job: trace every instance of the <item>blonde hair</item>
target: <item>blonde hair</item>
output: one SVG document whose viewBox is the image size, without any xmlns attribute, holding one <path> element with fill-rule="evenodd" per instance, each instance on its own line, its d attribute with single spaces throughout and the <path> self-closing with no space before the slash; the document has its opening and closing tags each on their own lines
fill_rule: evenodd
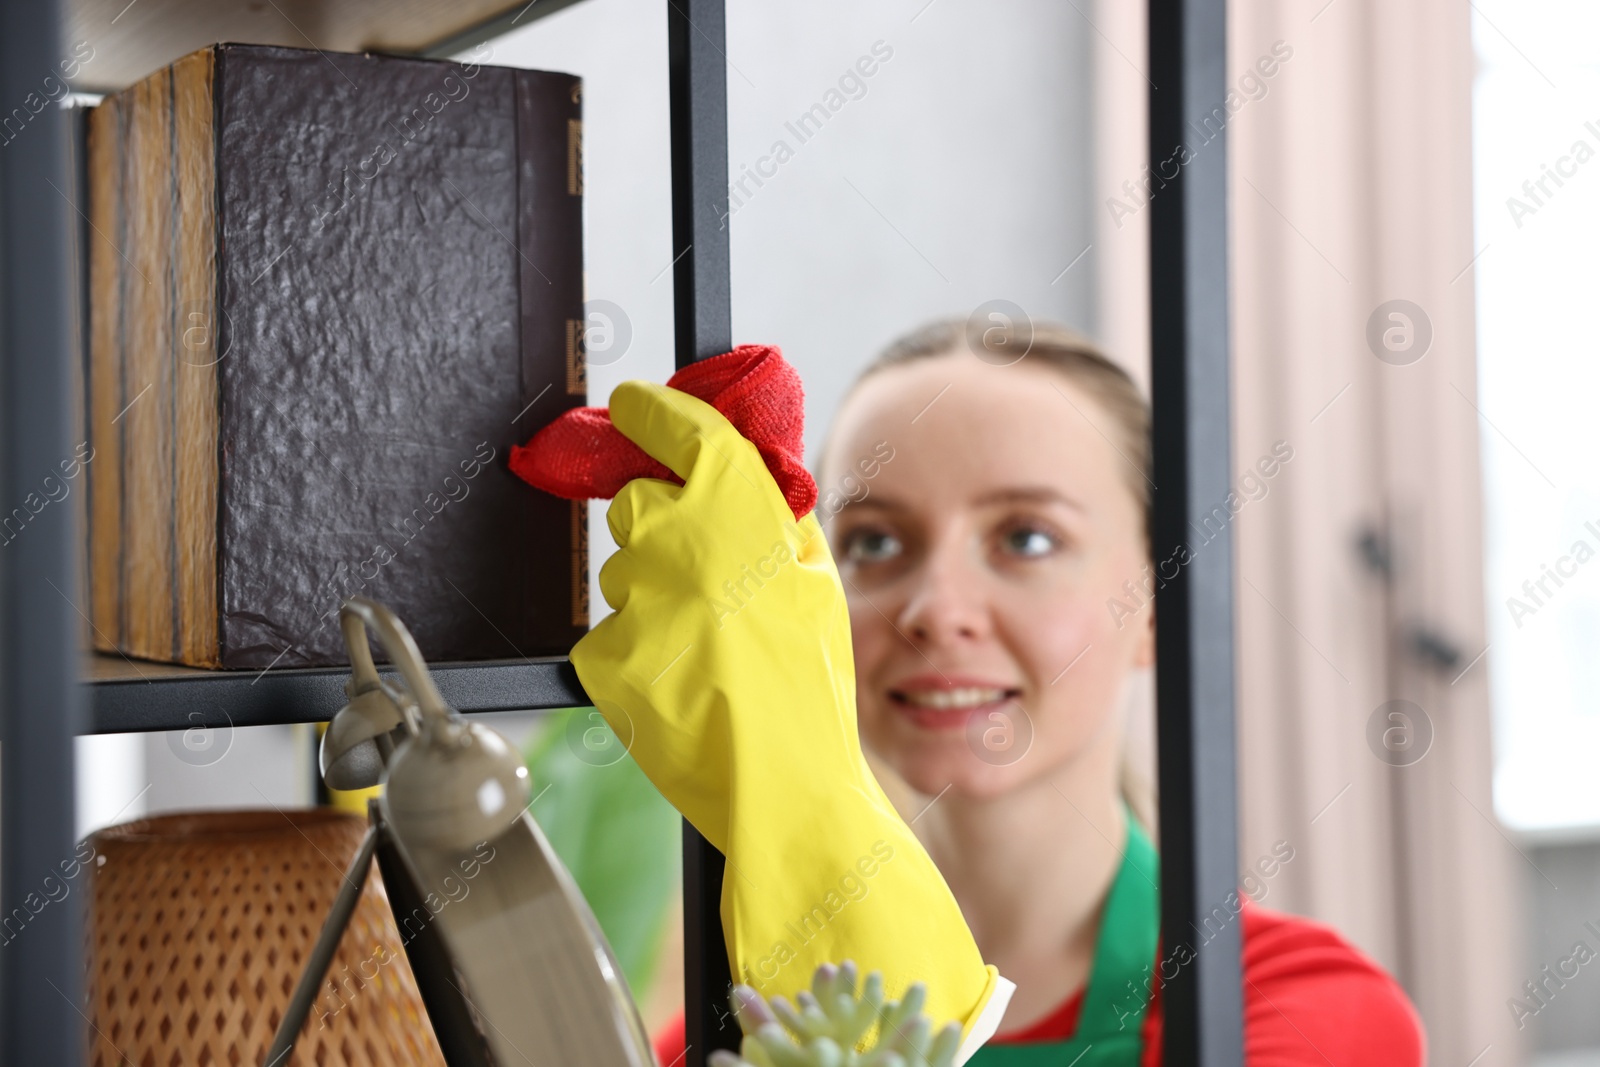
<svg viewBox="0 0 1600 1067">
<path fill-rule="evenodd" d="M 1088 393 L 1111 419 L 1113 444 L 1126 461 L 1123 474 L 1131 493 L 1148 516 L 1151 461 L 1149 404 L 1131 377 L 1086 337 L 1067 326 L 1050 322 L 1032 323 L 1032 341 L 1018 363 L 1029 361 L 1053 369 Z M 873 375 L 901 365 L 985 347 L 966 320 L 947 319 L 930 322 L 895 339 L 861 373 L 849 392 Z"/>
</svg>

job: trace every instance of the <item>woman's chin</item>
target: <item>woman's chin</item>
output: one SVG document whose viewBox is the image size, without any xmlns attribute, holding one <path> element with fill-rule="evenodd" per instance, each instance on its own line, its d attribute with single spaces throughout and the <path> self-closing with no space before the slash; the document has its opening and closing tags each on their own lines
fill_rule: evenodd
<svg viewBox="0 0 1600 1067">
<path fill-rule="evenodd" d="M 902 750 L 886 753 L 887 761 L 913 790 L 927 796 L 958 796 L 974 800 L 988 800 L 1002 796 L 1022 783 L 1028 776 L 1028 769 L 1013 763 L 996 763 L 981 759 L 962 744 L 918 747 L 913 751 Z"/>
</svg>

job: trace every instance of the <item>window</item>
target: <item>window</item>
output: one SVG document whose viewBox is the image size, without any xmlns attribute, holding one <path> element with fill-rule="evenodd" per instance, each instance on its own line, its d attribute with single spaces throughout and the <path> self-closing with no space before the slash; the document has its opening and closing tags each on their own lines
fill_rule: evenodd
<svg viewBox="0 0 1600 1067">
<path fill-rule="evenodd" d="M 1519 830 L 1600 827 L 1600 791 L 1594 784 L 1600 741 L 1600 439 L 1596 397 L 1600 397 L 1600 327 L 1594 310 L 1600 296 L 1600 260 L 1593 241 L 1600 232 L 1600 65 L 1595 58 L 1600 9 L 1579 0 L 1502 0 L 1474 5 L 1473 31 L 1479 66 L 1474 98 L 1476 265 L 1457 284 L 1476 284 L 1482 436 L 1490 667 L 1495 719 L 1495 806 L 1502 821 Z"/>
</svg>

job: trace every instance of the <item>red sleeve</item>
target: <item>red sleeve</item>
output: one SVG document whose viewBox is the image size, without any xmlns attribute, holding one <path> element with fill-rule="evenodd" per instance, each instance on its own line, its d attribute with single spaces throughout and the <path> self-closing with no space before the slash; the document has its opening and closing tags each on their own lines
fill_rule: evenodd
<svg viewBox="0 0 1600 1067">
<path fill-rule="evenodd" d="M 1426 1056 L 1422 1029 L 1408 998 L 1391 977 L 1329 927 L 1301 918 L 1263 909 L 1245 901 L 1242 916 L 1246 1065 L 1255 1067 L 1421 1067 Z M 1083 994 L 1081 990 L 1066 999 L 1056 1013 L 1000 1044 L 1067 1040 L 1076 1029 Z M 1141 1067 L 1161 1067 L 1163 1019 L 1160 988 L 1156 988 L 1141 1033 L 1145 1048 Z"/>
<path fill-rule="evenodd" d="M 1246 1067 L 1422 1067 L 1425 1061 L 1425 1037 L 1412 1005 L 1400 986 L 1379 966 L 1348 943 L 1333 928 L 1302 918 L 1261 908 L 1246 902 L 1242 913 Z M 1075 1030 L 1082 994 L 1079 990 L 1047 1019 L 999 1044 L 1065 1040 Z M 1160 1067 L 1162 1043 L 1161 991 L 1157 988 L 1142 1030 L 1145 1047 L 1142 1067 Z M 686 1037 L 681 1013 L 655 1036 L 655 1049 L 661 1067 L 672 1067 L 682 1056 Z"/>
<path fill-rule="evenodd" d="M 1247 904 L 1242 911 L 1246 1058 L 1247 1067 L 1326 1067 L 1422 1067 L 1426 1055 L 1424 1031 L 1408 998 L 1393 977 L 1326 925 Z"/>
<path fill-rule="evenodd" d="M 686 1035 L 686 1022 L 684 1013 L 680 1010 L 652 1037 L 655 1056 L 660 1067 L 673 1067 L 682 1061 L 685 1053 Z"/>
</svg>

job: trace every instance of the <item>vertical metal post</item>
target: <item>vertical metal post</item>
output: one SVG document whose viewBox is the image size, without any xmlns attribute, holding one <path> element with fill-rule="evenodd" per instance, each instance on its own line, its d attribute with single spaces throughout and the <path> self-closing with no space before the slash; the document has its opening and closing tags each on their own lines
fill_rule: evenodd
<svg viewBox="0 0 1600 1067">
<path fill-rule="evenodd" d="M 676 363 L 678 367 L 731 350 L 730 250 L 727 225 L 728 145 L 724 0 L 668 0 L 669 94 L 671 145 Z M 737 1048 L 739 1029 L 728 1010 L 729 968 L 719 911 L 725 859 L 685 821 L 683 831 L 684 913 L 687 1066 L 702 1067 L 711 1050 Z"/>
<path fill-rule="evenodd" d="M 68 171 L 67 117 L 49 97 L 60 79 L 60 14 L 56 0 L 8 0 L 0 6 L 0 281 L 0 738 L 0 1030 L 0 1058 L 7 1066 L 81 1064 L 87 1027 L 80 1012 L 83 950 L 80 914 L 84 874 L 74 868 L 73 742 L 79 705 L 75 556 L 80 546 L 73 502 L 49 500 L 45 479 L 62 482 L 61 462 L 72 457 L 71 287 L 68 272 L 70 196 L 76 191 Z"/>
<path fill-rule="evenodd" d="M 1191 558 L 1157 594 L 1157 683 L 1164 954 L 1187 944 L 1195 954 L 1163 987 L 1165 1056 L 1167 1067 L 1219 1067 L 1242 1063 L 1240 922 L 1219 920 L 1214 909 L 1229 917 L 1228 894 L 1237 890 L 1234 707 L 1233 541 L 1226 502 L 1230 487 L 1230 428 L 1226 179 L 1226 0 L 1149 0 L 1151 231 L 1153 466 L 1152 546 L 1159 560 L 1185 545 Z"/>
<path fill-rule="evenodd" d="M 731 350 L 730 254 L 728 226 L 728 137 L 725 40 L 725 6 L 723 0 L 668 0 L 668 18 L 674 274 L 674 312 L 677 367 Z"/>
</svg>

